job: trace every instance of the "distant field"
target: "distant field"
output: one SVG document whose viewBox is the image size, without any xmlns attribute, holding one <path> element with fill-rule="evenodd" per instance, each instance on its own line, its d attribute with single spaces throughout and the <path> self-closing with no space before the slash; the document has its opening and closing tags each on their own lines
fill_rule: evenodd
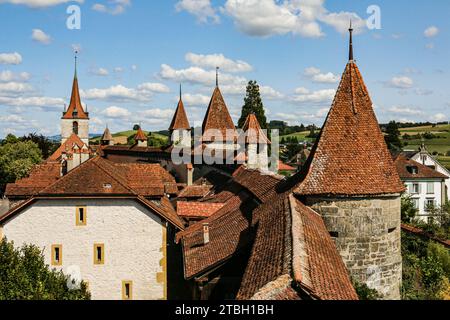
<svg viewBox="0 0 450 320">
<path fill-rule="evenodd" d="M 315 140 L 311 138 L 307 138 L 310 132 L 308 131 L 303 131 L 305 132 L 301 132 L 293 133 L 288 135 L 280 136 L 280 141 L 282 138 L 293 137 L 297 137 L 299 141 L 306 141 L 311 142 Z M 318 132 L 320 131 L 315 131 Z"/>
<path fill-rule="evenodd" d="M 151 139 L 162 140 L 160 141 L 168 142 L 168 137 L 162 134 L 155 132 L 143 131 L 148 137 L 151 132 L 150 139 Z M 129 137 L 127 138 L 133 137 L 136 135 L 137 131 L 133 130 L 127 130 L 129 131 L 125 131 L 112 134 L 113 137 L 118 137 L 122 136 Z M 99 137 L 92 138 L 91 141 L 95 143 L 95 142 L 99 142 L 101 138 L 101 136 L 97 136 Z"/>
<path fill-rule="evenodd" d="M 445 156 L 450 150 L 450 125 L 439 125 L 434 127 L 430 126 L 416 127 L 400 129 L 401 134 L 404 135 L 406 134 L 411 135 L 423 134 L 429 132 L 439 137 L 440 138 L 426 139 L 425 138 L 424 142 L 427 148 L 430 153 L 437 152 Z M 410 149 L 417 150 L 422 143 L 422 139 L 417 139 L 413 140 L 402 140 L 408 144 L 405 149 Z"/>
</svg>

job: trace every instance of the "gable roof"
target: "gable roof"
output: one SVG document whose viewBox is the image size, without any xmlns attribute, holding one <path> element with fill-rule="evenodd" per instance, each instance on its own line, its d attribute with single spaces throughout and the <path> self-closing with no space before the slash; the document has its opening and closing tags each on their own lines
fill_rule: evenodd
<svg viewBox="0 0 450 320">
<path fill-rule="evenodd" d="M 84 146 L 88 149 L 88 145 L 87 147 L 84 142 L 74 133 L 72 133 L 70 137 L 62 144 L 60 146 L 48 159 L 50 161 L 56 161 L 60 160 L 63 153 L 72 153 L 74 150 L 75 145 L 81 154 L 82 153 L 84 152 L 82 150 Z M 89 153 L 89 149 L 87 150 L 86 153 Z"/>
<path fill-rule="evenodd" d="M 75 75 L 73 81 L 72 89 L 71 98 L 69 106 L 67 110 L 63 115 L 62 119 L 89 119 L 88 113 L 85 112 L 81 103 L 81 101 L 79 91 L 77 75 Z"/>
<path fill-rule="evenodd" d="M 354 61 L 350 61 L 347 65 L 332 105 L 317 142 L 313 149 L 305 167 L 307 177 L 294 192 L 304 195 L 329 195 L 346 196 L 394 194 L 404 192 L 404 186 L 399 177 L 388 150 L 374 112 L 369 94 L 358 68 Z"/>
<path fill-rule="evenodd" d="M 409 159 L 402 155 L 398 155 L 395 160 L 395 164 L 398 172 L 401 179 L 424 179 L 428 178 L 435 179 L 448 179 L 449 177 L 433 169 L 419 163 L 413 160 Z M 411 171 L 407 169 L 411 167 L 417 168 L 417 172 L 413 174 Z"/>
<path fill-rule="evenodd" d="M 187 129 L 185 130 L 191 129 L 187 116 L 181 96 L 174 115 L 174 116 L 169 127 L 169 131 Z"/>
<path fill-rule="evenodd" d="M 165 191 L 168 185 L 176 185 L 175 179 L 169 175 L 159 164 L 116 164 L 100 157 L 96 157 L 89 160 L 77 167 L 66 175 L 55 181 L 46 187 L 36 191 L 29 200 L 36 199 L 59 197 L 63 198 L 72 197 L 102 197 L 106 198 L 115 197 L 133 199 L 148 207 L 173 224 L 180 230 L 184 230 L 184 222 L 177 216 L 176 212 L 168 200 L 165 196 Z M 11 210 L 0 218 L 0 222 L 2 222 L 24 208 L 20 206 Z M 150 200 L 146 198 L 150 196 L 157 198 L 154 200 Z M 34 201 L 26 201 L 30 204 Z"/>
<path fill-rule="evenodd" d="M 245 143 L 257 144 L 271 144 L 270 140 L 268 139 L 266 135 L 263 131 L 254 113 L 250 113 L 247 117 L 242 129 L 245 133 Z"/>
<path fill-rule="evenodd" d="M 177 214 L 182 217 L 192 218 L 193 217 L 209 217 L 216 212 L 221 209 L 224 205 L 224 203 L 199 202 L 177 201 Z"/>
<path fill-rule="evenodd" d="M 236 138 L 236 133 L 235 126 L 232 119 L 220 90 L 217 85 L 213 92 L 202 126 L 203 134 L 202 141 L 206 142 L 210 142 L 216 140 L 213 135 L 213 131 L 217 131 L 221 133 L 224 141 L 233 140 Z M 234 131 L 232 137 L 227 137 L 226 133 L 228 129 Z"/>
</svg>

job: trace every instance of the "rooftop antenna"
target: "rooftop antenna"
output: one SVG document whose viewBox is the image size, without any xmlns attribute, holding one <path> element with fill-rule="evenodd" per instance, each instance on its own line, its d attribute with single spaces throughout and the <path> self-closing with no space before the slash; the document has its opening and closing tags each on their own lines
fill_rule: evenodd
<svg viewBox="0 0 450 320">
<path fill-rule="evenodd" d="M 219 85 L 219 79 L 218 81 L 219 75 L 219 68 L 217 65 L 216 70 L 216 87 L 220 86 Z"/>
<path fill-rule="evenodd" d="M 349 61 L 353 61 L 354 60 L 353 49 L 353 41 L 352 37 L 354 29 L 353 29 L 352 25 L 352 21 L 350 19 L 350 26 L 349 31 L 350 35 L 349 52 Z"/>
<path fill-rule="evenodd" d="M 78 50 L 75 50 L 75 58 L 74 56 L 75 64 L 75 78 L 77 78 L 77 58 Z"/>
</svg>

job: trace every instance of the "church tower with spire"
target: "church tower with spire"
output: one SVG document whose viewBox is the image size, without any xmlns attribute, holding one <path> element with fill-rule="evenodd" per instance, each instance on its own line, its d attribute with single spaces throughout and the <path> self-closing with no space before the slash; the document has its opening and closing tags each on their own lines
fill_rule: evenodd
<svg viewBox="0 0 450 320">
<path fill-rule="evenodd" d="M 350 27 L 349 59 L 330 110 L 317 141 L 305 165 L 305 177 L 294 193 L 303 199 L 305 203 L 321 215 L 352 278 L 360 283 L 364 283 L 376 290 L 386 299 L 400 299 L 400 291 L 402 275 L 401 236 L 401 194 L 405 188 L 399 177 L 379 126 L 368 91 L 353 55 L 352 27 Z"/>
<path fill-rule="evenodd" d="M 84 143 L 89 147 L 89 113 L 85 111 L 82 105 L 79 92 L 77 73 L 77 56 L 75 56 L 75 72 L 73 81 L 71 97 L 69 107 L 64 110 L 61 120 L 61 143 L 64 144 L 71 136 L 73 134 L 77 135 L 81 140 Z"/>
</svg>

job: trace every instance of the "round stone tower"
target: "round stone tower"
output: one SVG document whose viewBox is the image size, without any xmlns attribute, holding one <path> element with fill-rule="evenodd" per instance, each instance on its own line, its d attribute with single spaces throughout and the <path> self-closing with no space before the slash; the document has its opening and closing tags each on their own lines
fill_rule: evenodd
<svg viewBox="0 0 450 320">
<path fill-rule="evenodd" d="M 373 110 L 368 91 L 353 57 L 353 46 L 350 40 L 350 53 L 348 62 L 332 105 L 318 140 L 305 166 L 305 178 L 295 191 L 298 196 L 302 197 L 305 203 L 321 214 L 332 237 L 352 278 L 378 291 L 386 299 L 400 299 L 400 292 L 402 268 L 400 229 L 401 221 L 401 212 L 400 199 L 404 186 L 399 177 Z"/>
</svg>

